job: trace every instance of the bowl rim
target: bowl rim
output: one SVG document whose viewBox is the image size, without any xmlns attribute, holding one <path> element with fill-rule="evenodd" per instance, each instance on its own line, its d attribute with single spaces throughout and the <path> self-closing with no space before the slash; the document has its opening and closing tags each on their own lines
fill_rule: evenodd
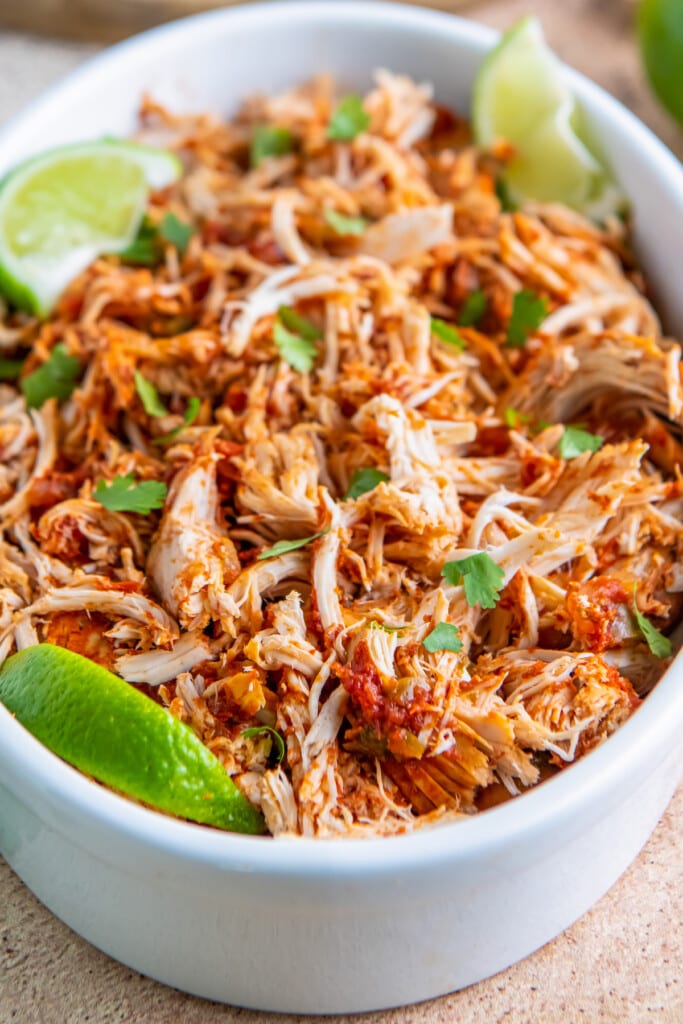
<svg viewBox="0 0 683 1024">
<path fill-rule="evenodd" d="M 464 863 L 475 858 L 492 857 L 520 842 L 527 845 L 539 842 L 592 806 L 596 818 L 604 813 L 609 799 L 615 799 L 627 783 L 670 751 L 683 723 L 683 689 L 677 677 L 683 673 L 683 661 L 678 656 L 636 713 L 608 740 L 559 776 L 488 812 L 408 834 L 378 838 L 336 837 L 322 840 L 302 837 L 256 837 L 220 832 L 166 816 L 136 804 L 96 784 L 43 747 L 0 704 L 0 761 L 5 761 L 18 796 L 26 785 L 36 799 L 47 798 L 166 857 L 224 870 L 260 871 L 276 877 L 354 878 Z M 29 128 L 34 118 L 63 103 L 95 78 L 151 47 L 162 47 L 182 36 L 189 45 L 220 25 L 257 30 L 263 18 L 278 20 L 288 32 L 303 22 L 324 25 L 386 26 L 447 36 L 483 56 L 500 35 L 494 30 L 456 15 L 403 4 L 358 0 L 329 0 L 323 5 L 310 0 L 275 0 L 212 11 L 173 21 L 123 41 L 88 60 L 32 102 L 0 131 L 0 164 L 15 135 Z M 564 68 L 571 85 L 589 114 L 597 112 L 630 144 L 647 150 L 653 177 L 665 177 L 683 196 L 683 168 L 660 140 L 628 110 L 597 85 L 578 72 Z"/>
</svg>

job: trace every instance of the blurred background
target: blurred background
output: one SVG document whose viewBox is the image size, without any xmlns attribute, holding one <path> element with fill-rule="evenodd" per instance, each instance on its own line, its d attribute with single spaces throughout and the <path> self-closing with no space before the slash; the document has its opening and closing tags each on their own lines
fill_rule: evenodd
<svg viewBox="0 0 683 1024">
<path fill-rule="evenodd" d="M 0 122 L 4 121 L 62 75 L 106 44 L 162 22 L 210 8 L 232 5 L 224 0 L 0 0 L 0 66 L 3 72 L 0 90 Z M 539 15 L 551 45 L 562 58 L 609 90 L 651 127 L 679 157 L 683 159 L 683 131 L 657 102 L 646 80 L 638 48 L 636 22 L 638 0 L 433 0 L 416 0 L 421 5 L 459 13 L 503 30 L 524 14 Z M 683 38 L 683 0 L 641 0 L 651 6 L 661 4 L 674 11 Z M 683 51 L 680 53 L 680 89 L 683 96 Z"/>
</svg>

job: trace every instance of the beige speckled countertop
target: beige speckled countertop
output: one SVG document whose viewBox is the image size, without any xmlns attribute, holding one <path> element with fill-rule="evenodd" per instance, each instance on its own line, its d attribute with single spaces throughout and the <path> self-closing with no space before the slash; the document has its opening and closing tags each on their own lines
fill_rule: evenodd
<svg viewBox="0 0 683 1024">
<path fill-rule="evenodd" d="M 346 1019 L 371 1024 L 550 1024 L 683 1024 L 683 852 L 679 838 L 683 833 L 683 789 L 679 791 L 664 818 L 636 862 L 594 909 L 564 934 L 526 960 L 495 977 L 459 993 L 413 1007 Z M 277 1017 L 211 1004 L 164 987 L 121 966 L 88 945 L 45 910 L 0 859 L 0 1024 L 212 1024 L 216 1022 L 264 1023 Z M 683 136 L 656 106 L 643 83 L 631 37 L 633 0 L 488 0 L 472 5 L 481 20 L 501 28 L 529 10 L 541 15 L 551 42 L 563 58 L 608 88 L 648 123 L 683 158 Z M 95 50 L 93 46 L 43 41 L 0 31 L 0 123 Z"/>
</svg>

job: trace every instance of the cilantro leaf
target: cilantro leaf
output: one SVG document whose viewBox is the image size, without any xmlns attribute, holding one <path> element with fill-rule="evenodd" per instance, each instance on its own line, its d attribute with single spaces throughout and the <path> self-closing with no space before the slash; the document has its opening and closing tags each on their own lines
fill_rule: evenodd
<svg viewBox="0 0 683 1024">
<path fill-rule="evenodd" d="M 181 220 L 173 213 L 169 212 L 164 217 L 158 229 L 159 236 L 165 241 L 176 248 L 180 255 L 184 255 L 185 251 L 190 240 L 195 232 L 195 228 L 191 225 Z"/>
<path fill-rule="evenodd" d="M 263 560 L 269 558 L 278 556 L 303 547 L 327 533 L 329 531 L 325 530 L 310 536 L 294 540 L 281 540 L 275 543 L 272 547 L 265 549 L 259 553 L 256 560 Z"/>
<path fill-rule="evenodd" d="M 355 94 L 349 94 L 341 99 L 331 117 L 327 131 L 327 137 L 332 140 L 345 141 L 351 141 L 359 134 L 367 129 L 370 123 L 370 117 L 364 109 L 362 98 Z"/>
<path fill-rule="evenodd" d="M 168 415 L 168 411 L 160 398 L 157 390 L 154 384 L 143 376 L 141 372 L 136 369 L 134 375 L 136 391 L 142 402 L 145 411 L 149 416 L 156 417 L 162 417 Z"/>
<path fill-rule="evenodd" d="M 165 483 L 158 481 L 146 481 L 136 484 L 134 474 L 130 473 L 123 476 L 118 476 L 108 485 L 102 478 L 98 481 L 92 497 L 110 511 L 132 512 L 148 515 L 151 510 L 162 508 L 167 494 L 167 487 Z"/>
<path fill-rule="evenodd" d="M 387 474 L 373 467 L 356 469 L 352 474 L 348 489 L 343 500 L 355 499 L 368 492 L 373 490 L 379 483 L 388 481 L 390 479 Z"/>
<path fill-rule="evenodd" d="M 547 316 L 548 309 L 546 299 L 529 290 L 523 289 L 515 294 L 513 301 L 513 307 L 511 316 L 508 326 L 506 339 L 509 347 L 518 348 L 524 346 L 529 335 L 533 333 L 541 324 Z"/>
<path fill-rule="evenodd" d="M 423 640 L 423 645 L 427 651 L 431 653 L 442 650 L 457 652 L 462 650 L 463 645 L 456 626 L 450 623 L 444 622 L 440 622 L 435 627 Z"/>
<path fill-rule="evenodd" d="M 442 341 L 457 348 L 461 351 L 465 349 L 465 342 L 455 327 L 446 321 L 435 317 L 431 317 L 430 322 L 430 328 L 431 332 Z"/>
<path fill-rule="evenodd" d="M 183 417 L 184 425 L 189 426 L 196 420 L 201 408 L 201 400 L 196 396 L 190 397 Z"/>
<path fill-rule="evenodd" d="M 179 426 L 168 432 L 152 440 L 152 444 L 159 445 L 166 443 L 174 439 L 181 431 L 186 426 L 190 426 L 196 419 L 201 408 L 201 401 L 198 397 L 194 396 L 189 399 L 183 418 L 183 425 Z"/>
<path fill-rule="evenodd" d="M 511 407 L 506 407 L 504 414 L 505 422 L 508 427 L 512 429 L 516 429 L 523 424 L 528 424 L 530 420 L 529 416 L 521 413 Z"/>
<path fill-rule="evenodd" d="M 486 293 L 481 289 L 477 289 L 468 296 L 463 305 L 457 321 L 460 326 L 476 326 L 486 312 L 487 304 Z"/>
<path fill-rule="evenodd" d="M 240 733 L 241 736 L 247 738 L 254 738 L 265 733 L 271 740 L 271 751 L 275 764 L 281 763 L 285 756 L 286 751 L 285 742 L 281 734 L 275 729 L 269 726 L 263 725 L 247 728 Z"/>
<path fill-rule="evenodd" d="M 351 217 L 340 213 L 330 208 L 325 208 L 323 212 L 324 218 L 328 225 L 333 229 L 336 234 L 343 236 L 358 236 L 363 234 L 367 225 L 367 221 L 362 217 Z"/>
<path fill-rule="evenodd" d="M 600 449 L 603 443 L 603 438 L 593 434 L 577 426 L 566 426 L 559 443 L 558 450 L 561 458 L 567 460 L 572 459 L 587 451 L 594 453 Z"/>
<path fill-rule="evenodd" d="M 312 368 L 317 352 L 315 345 L 313 341 L 291 331 L 286 328 L 279 318 L 274 324 L 273 336 L 274 342 L 282 358 L 294 369 L 302 373 L 308 373 Z"/>
<path fill-rule="evenodd" d="M 633 591 L 633 614 L 637 625 L 642 635 L 646 641 L 649 649 L 654 656 L 660 658 L 667 658 L 671 656 L 672 652 L 672 648 L 671 641 L 666 637 L 638 610 L 636 602 L 636 585 L 634 582 Z"/>
<path fill-rule="evenodd" d="M 164 217 L 159 225 L 154 224 L 150 217 L 145 216 L 141 223 L 136 236 L 132 243 L 125 249 L 118 253 L 119 258 L 126 263 L 143 266 L 156 266 L 161 260 L 163 256 L 163 242 L 174 245 L 182 257 L 191 237 L 196 232 L 194 227 L 182 221 L 175 214 L 168 212 Z"/>
<path fill-rule="evenodd" d="M 501 205 L 503 211 L 508 212 L 515 212 L 518 208 L 516 203 L 512 198 L 510 191 L 506 182 L 502 177 L 498 177 L 495 183 L 495 193 Z"/>
<path fill-rule="evenodd" d="M 442 569 L 442 576 L 450 583 L 456 585 L 463 582 L 467 603 L 471 606 L 479 604 L 482 609 L 495 607 L 499 599 L 504 573 L 500 566 L 485 552 L 480 552 L 465 558 L 445 563 Z"/>
<path fill-rule="evenodd" d="M 291 307 L 283 306 L 278 311 L 278 316 L 283 325 L 290 331 L 298 335 L 308 341 L 316 341 L 322 339 L 324 333 L 317 326 L 307 319 L 294 311 Z"/>
<path fill-rule="evenodd" d="M 294 146 L 294 140 L 292 134 L 287 128 L 267 125 L 260 125 L 255 128 L 252 136 L 250 148 L 250 164 L 252 168 L 258 167 L 265 158 L 273 156 L 282 156 L 291 152 Z"/>
<path fill-rule="evenodd" d="M 15 380 L 19 377 L 24 364 L 24 360 L 0 358 L 0 380 Z"/>
<path fill-rule="evenodd" d="M 81 371 L 80 359 L 69 355 L 66 347 L 62 342 L 54 346 L 45 363 L 21 381 L 21 388 L 29 408 L 39 408 L 50 398 L 54 397 L 61 401 L 68 398 L 76 387 L 77 379 Z"/>
<path fill-rule="evenodd" d="M 149 266 L 154 266 L 160 261 L 162 254 L 157 228 L 146 215 L 141 223 L 135 238 L 128 247 L 118 253 L 119 258 L 124 262 L 136 265 Z"/>
</svg>

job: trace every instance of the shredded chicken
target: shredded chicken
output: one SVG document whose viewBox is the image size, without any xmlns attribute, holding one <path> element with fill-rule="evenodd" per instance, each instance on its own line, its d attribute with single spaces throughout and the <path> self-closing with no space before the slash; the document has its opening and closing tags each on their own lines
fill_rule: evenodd
<svg viewBox="0 0 683 1024">
<path fill-rule="evenodd" d="M 501 207 L 495 188 L 501 156 L 473 148 L 466 123 L 434 102 L 431 87 L 381 70 L 364 102 L 368 124 L 350 141 L 330 141 L 326 130 L 336 102 L 329 80 L 318 80 L 279 96 L 250 98 L 232 121 L 173 115 L 148 100 L 142 109 L 140 138 L 176 149 L 186 170 L 179 182 L 150 197 L 148 224 L 171 212 L 194 230 L 184 252 L 167 243 L 149 268 L 114 257 L 100 258 L 74 282 L 47 323 L 6 311 L 1 329 L 3 354 L 27 357 L 21 380 L 45 364 L 59 342 L 82 368 L 72 393 L 28 410 L 20 382 L 0 384 L 0 659 L 40 641 L 61 644 L 107 666 L 191 726 L 259 809 L 273 835 L 390 835 L 456 818 L 521 791 L 590 752 L 627 719 L 667 666 L 667 634 L 679 620 L 683 601 L 683 394 L 680 345 L 663 335 L 630 252 L 627 228 L 617 220 L 599 226 L 560 206 L 531 204 L 512 214 Z M 101 488 L 124 476 L 166 484 L 166 502 L 150 511 L 102 507 Z M 249 140 L 263 124 L 289 131 L 292 147 L 249 167 Z M 485 598 L 472 592 L 472 578 L 443 567 L 484 556 L 497 584 Z M 541 301 L 541 315 L 512 343 L 511 323 L 520 291 Z M 139 391 L 140 374 L 160 397 L 156 415 L 146 412 Z M 280 764 L 271 732 L 280 731 L 286 751 Z"/>
</svg>

